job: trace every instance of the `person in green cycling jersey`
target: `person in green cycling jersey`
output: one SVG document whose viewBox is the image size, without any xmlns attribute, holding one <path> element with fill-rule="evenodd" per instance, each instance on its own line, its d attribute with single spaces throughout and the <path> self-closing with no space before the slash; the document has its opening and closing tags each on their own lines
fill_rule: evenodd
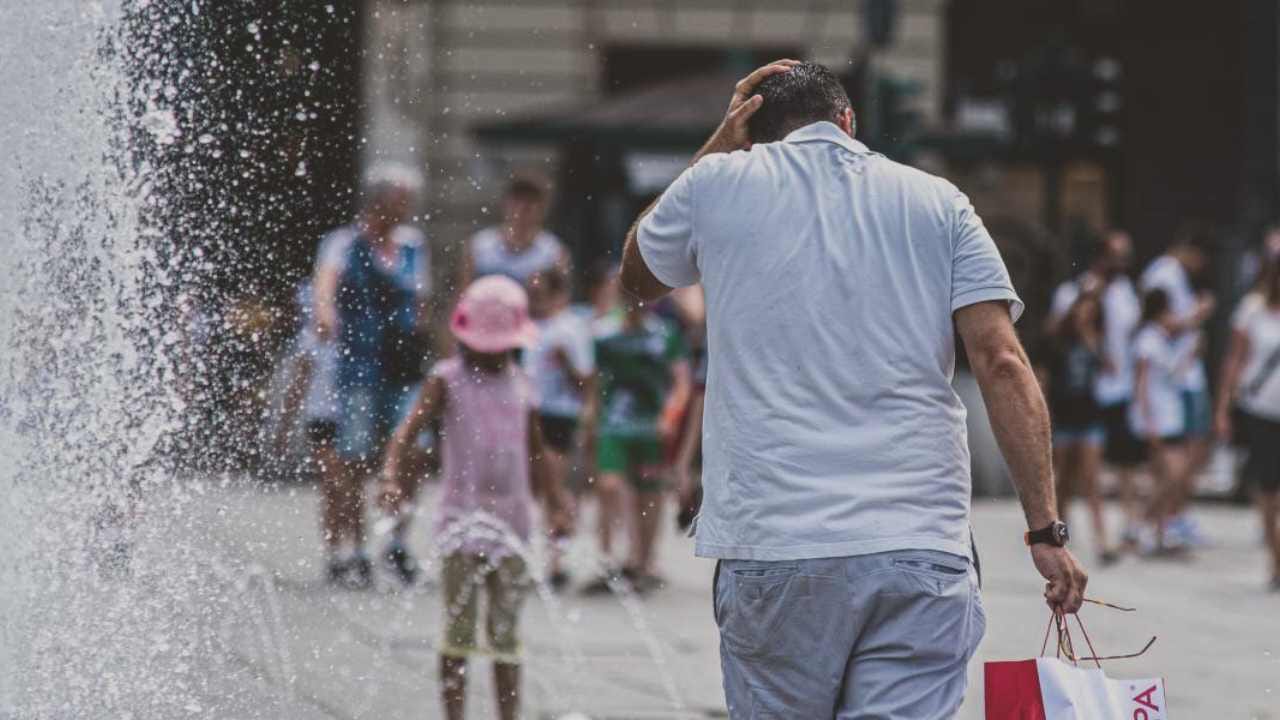
<svg viewBox="0 0 1280 720">
<path fill-rule="evenodd" d="M 691 370 L 684 341 L 675 325 L 648 311 L 641 303 L 628 299 L 622 315 L 605 318 L 597 326 L 595 345 L 599 389 L 587 417 L 594 418 L 596 439 L 597 489 L 600 505 L 600 541 L 605 557 L 612 558 L 614 527 L 629 524 L 628 554 L 619 577 L 610 573 L 586 588 L 587 592 L 601 592 L 622 580 L 641 593 L 661 585 L 653 570 L 654 549 L 661 518 L 667 466 L 664 446 L 674 440 L 691 388 Z"/>
</svg>

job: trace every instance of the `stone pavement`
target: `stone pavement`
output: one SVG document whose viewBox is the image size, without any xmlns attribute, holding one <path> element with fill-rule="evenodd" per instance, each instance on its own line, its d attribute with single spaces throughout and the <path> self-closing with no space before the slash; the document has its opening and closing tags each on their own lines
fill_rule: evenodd
<svg viewBox="0 0 1280 720">
<path fill-rule="evenodd" d="M 252 683 L 258 709 L 270 706 L 272 718 L 439 718 L 435 676 L 441 612 L 438 592 L 430 583 L 409 591 L 395 591 L 389 579 L 371 592 L 339 591 L 322 585 L 314 491 L 304 486 L 235 486 L 209 494 L 205 518 L 191 524 L 210 561 L 238 593 L 237 609 L 222 621 L 221 643 L 236 669 L 221 680 L 226 685 Z M 1280 595 L 1266 593 L 1259 526 L 1251 510 L 1209 504 L 1196 510 L 1214 544 L 1190 562 L 1126 560 L 1112 568 L 1091 567 L 1090 596 L 1140 609 L 1130 614 L 1090 607 L 1082 614 L 1100 653 L 1113 654 L 1138 650 L 1152 634 L 1160 638 L 1145 658 L 1112 663 L 1107 670 L 1112 677 L 1164 675 L 1173 717 L 1183 719 L 1280 719 Z M 662 539 L 662 566 L 669 586 L 645 599 L 542 594 L 528 604 L 523 619 L 526 648 L 525 713 L 530 718 L 586 717 L 595 719 L 724 717 L 715 632 L 710 606 L 712 563 L 692 557 L 691 542 L 673 531 Z M 960 718 L 982 719 L 981 660 L 1030 658 L 1038 652 L 1048 614 L 1040 599 L 1042 585 L 1020 543 L 1021 515 L 1013 500 L 981 501 L 975 507 L 975 528 L 983 562 L 988 633 L 970 670 L 970 692 Z M 493 717 L 487 668 L 476 662 L 469 717 Z M 592 544 L 579 539 L 568 548 L 569 565 L 581 580 L 593 569 Z M 413 536 L 420 553 L 430 555 L 425 522 Z M 1087 535 L 1075 543 L 1080 556 L 1092 565 L 1094 555 Z"/>
</svg>

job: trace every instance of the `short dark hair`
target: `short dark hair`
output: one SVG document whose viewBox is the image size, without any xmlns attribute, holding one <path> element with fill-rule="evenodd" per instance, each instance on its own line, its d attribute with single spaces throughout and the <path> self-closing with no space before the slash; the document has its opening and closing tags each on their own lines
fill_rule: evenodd
<svg viewBox="0 0 1280 720">
<path fill-rule="evenodd" d="M 835 121 L 851 104 L 845 89 L 837 76 L 825 66 L 809 61 L 792 67 L 789 71 L 769 76 L 758 84 L 754 93 L 763 96 L 763 105 L 748 119 L 748 133 L 753 144 L 778 141 L 791 131 L 817 121 Z"/>
<path fill-rule="evenodd" d="M 1170 297 L 1163 289 L 1155 288 L 1148 291 L 1143 297 L 1142 304 L 1141 322 L 1138 329 L 1143 325 L 1153 322 L 1170 310 Z"/>
<path fill-rule="evenodd" d="M 504 193 L 504 197 L 534 202 L 545 202 L 549 200 L 551 194 L 550 183 L 543 176 L 526 172 L 513 175 L 507 183 Z"/>
</svg>

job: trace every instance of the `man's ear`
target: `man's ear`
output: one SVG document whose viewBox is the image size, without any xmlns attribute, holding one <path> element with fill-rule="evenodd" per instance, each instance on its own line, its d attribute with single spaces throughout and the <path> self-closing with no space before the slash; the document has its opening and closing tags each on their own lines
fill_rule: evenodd
<svg viewBox="0 0 1280 720">
<path fill-rule="evenodd" d="M 837 119 L 838 126 L 847 134 L 852 138 L 855 134 L 856 127 L 852 108 L 846 108 Z"/>
</svg>

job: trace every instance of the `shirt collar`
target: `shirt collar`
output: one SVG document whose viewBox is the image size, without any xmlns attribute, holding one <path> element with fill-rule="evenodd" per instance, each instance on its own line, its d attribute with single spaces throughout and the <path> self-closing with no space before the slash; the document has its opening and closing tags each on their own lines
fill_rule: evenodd
<svg viewBox="0 0 1280 720">
<path fill-rule="evenodd" d="M 871 152 L 863 143 L 852 138 L 831 121 L 817 121 L 793 131 L 784 138 L 782 142 L 797 143 L 823 141 L 837 144 L 854 153 L 862 154 Z"/>
</svg>

